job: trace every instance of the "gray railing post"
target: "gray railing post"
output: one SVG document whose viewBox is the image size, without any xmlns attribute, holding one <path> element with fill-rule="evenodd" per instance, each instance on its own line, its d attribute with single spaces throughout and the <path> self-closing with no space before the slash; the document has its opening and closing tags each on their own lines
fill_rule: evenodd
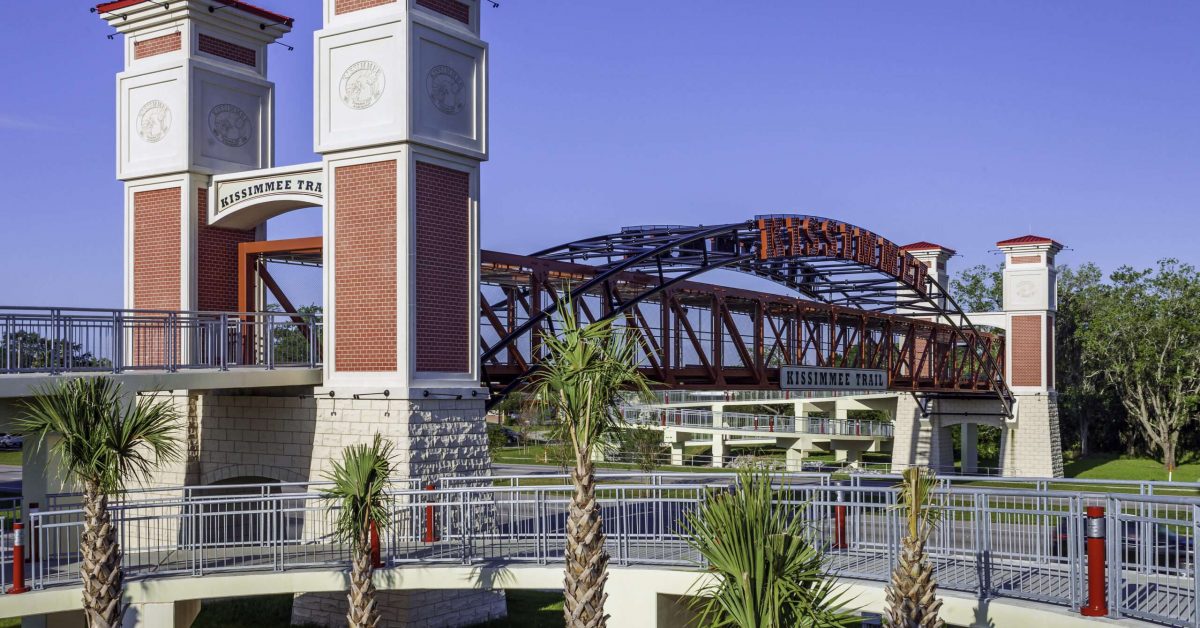
<svg viewBox="0 0 1200 628">
<path fill-rule="evenodd" d="M 1121 576 L 1122 545 L 1124 538 L 1122 534 L 1120 516 L 1122 508 L 1121 499 L 1108 496 L 1106 500 L 1105 533 L 1106 567 L 1105 574 L 1107 589 L 1109 618 L 1119 618 L 1124 599 L 1122 595 Z"/>
<path fill-rule="evenodd" d="M 1194 596 L 1200 591 L 1200 560 L 1196 560 L 1195 550 L 1194 546 L 1197 539 L 1200 539 L 1200 504 L 1193 504 L 1191 507 L 1191 538 L 1193 545 L 1193 554 L 1192 559 L 1193 571 L 1192 575 L 1193 581 L 1192 591 Z M 1192 620 L 1192 624 L 1194 628 L 1200 628 L 1200 604 L 1193 601 L 1192 608 L 1193 615 Z"/>
<path fill-rule="evenodd" d="M 219 330 L 215 337 L 218 344 L 218 357 L 220 370 L 224 371 L 228 371 L 228 363 L 229 321 L 228 314 L 222 313 L 219 320 Z"/>
<path fill-rule="evenodd" d="M 315 368 L 317 363 L 317 352 L 319 344 L 319 336 L 315 322 L 315 316 L 309 315 L 305 317 L 308 330 L 309 342 L 309 368 Z"/>
<path fill-rule="evenodd" d="M 265 364 L 268 370 L 274 369 L 274 317 L 268 313 L 265 317 L 265 340 L 264 344 Z"/>
<path fill-rule="evenodd" d="M 176 372 L 176 365 L 178 358 L 176 354 L 175 329 L 175 320 L 176 314 L 172 312 L 167 314 L 166 318 L 163 325 L 164 335 L 164 353 L 165 369 L 170 372 Z"/>
<path fill-rule="evenodd" d="M 5 351 L 5 372 L 8 373 L 14 372 L 14 368 L 13 364 L 14 360 L 13 341 L 13 319 L 11 315 L 4 316 L 5 324 L 5 331 L 4 335 Z"/>
<path fill-rule="evenodd" d="M 50 366 L 51 374 L 57 374 L 61 373 L 59 362 L 59 357 L 61 342 L 61 314 L 59 309 L 51 309 L 51 316 L 50 353 Z"/>
<path fill-rule="evenodd" d="M 124 365 L 124 337 L 123 312 L 120 310 L 114 310 L 112 320 L 113 327 L 112 332 L 112 373 L 117 374 L 122 372 Z"/>
</svg>

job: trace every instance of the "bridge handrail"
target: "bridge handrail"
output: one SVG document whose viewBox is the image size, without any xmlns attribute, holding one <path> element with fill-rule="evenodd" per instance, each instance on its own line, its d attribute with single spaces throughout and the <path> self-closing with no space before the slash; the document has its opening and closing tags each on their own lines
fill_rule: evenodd
<svg viewBox="0 0 1200 628">
<path fill-rule="evenodd" d="M 1194 540 L 1200 530 L 1200 498 L 1145 495 L 1083 495 L 1071 492 L 981 487 L 947 487 L 935 492 L 935 500 L 949 511 L 926 545 L 941 587 L 989 597 L 1017 597 L 1078 609 L 1084 601 L 1083 505 L 1104 505 L 1109 539 L 1110 606 L 1115 614 L 1175 625 L 1195 622 L 1197 573 Z M 124 554 L 128 578 L 153 578 L 158 576 L 321 567 L 344 568 L 349 559 L 347 549 L 332 540 L 332 521 L 338 514 L 320 494 L 275 493 L 161 503 L 118 503 L 110 508 Z M 550 562 L 560 560 L 565 542 L 565 513 L 572 486 L 453 487 L 430 490 L 406 488 L 389 492 L 389 520 L 380 537 L 382 558 L 389 568 L 411 563 Z M 812 541 L 827 548 L 826 570 L 841 576 L 886 582 L 896 556 L 903 527 L 894 487 L 778 483 L 790 491 L 778 504 L 806 520 Z M 730 475 L 728 481 L 687 484 L 638 483 L 596 486 L 613 565 L 703 566 L 702 560 L 688 544 L 683 519 L 718 490 L 729 490 L 738 480 Z M 33 540 L 32 583 L 36 589 L 77 584 L 82 510 L 34 512 L 29 529 Z M 1165 546 L 1137 541 L 1162 534 L 1183 540 Z M 0 574 L 13 559 L 7 552 L 0 552 Z"/>
<path fill-rule="evenodd" d="M 0 374 L 27 373 L 110 372 L 114 374 L 135 370 L 157 370 L 204 369 L 305 367 L 314 368 L 321 364 L 322 315 L 315 313 L 182 311 L 136 309 L 0 306 Z"/>
</svg>

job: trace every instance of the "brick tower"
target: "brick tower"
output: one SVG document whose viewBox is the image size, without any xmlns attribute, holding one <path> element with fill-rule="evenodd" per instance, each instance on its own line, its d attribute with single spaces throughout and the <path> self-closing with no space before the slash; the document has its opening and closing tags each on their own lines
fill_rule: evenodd
<svg viewBox="0 0 1200 628">
<path fill-rule="evenodd" d="M 230 311 L 236 309 L 236 283 L 227 280 L 236 263 L 236 243 L 257 239 L 262 231 L 209 228 L 206 212 L 209 177 L 214 174 L 273 166 L 273 113 L 274 84 L 267 80 L 267 46 L 291 29 L 291 18 L 237 2 L 119 0 L 98 5 L 97 13 L 124 36 L 125 66 L 118 75 L 117 138 L 117 177 L 125 182 L 125 307 L 139 309 Z"/>
<path fill-rule="evenodd" d="M 998 242 L 997 247 L 1006 255 L 1003 276 L 1003 311 L 1007 333 L 1005 378 L 1016 397 L 1015 420 L 1002 432 L 1001 463 L 1007 475 L 1062 477 L 1063 467 L 1056 392 L 1054 388 L 1055 314 L 1057 307 L 1057 276 L 1054 258 L 1063 246 L 1050 238 L 1028 235 Z"/>
<path fill-rule="evenodd" d="M 400 474 L 420 478 L 483 473 L 490 469 L 484 420 L 486 392 L 480 385 L 478 369 L 479 167 L 487 157 L 487 46 L 479 37 L 479 6 L 475 0 L 324 0 L 324 26 L 315 33 L 314 144 L 326 171 L 325 214 L 325 371 L 313 455 L 314 469 L 349 443 L 366 441 L 377 431 L 396 443 Z M 464 625 L 504 614 L 503 593 L 468 591 L 386 593 L 379 601 L 387 625 Z M 293 611 L 293 622 L 344 623 L 344 594 L 298 596 Z"/>
</svg>

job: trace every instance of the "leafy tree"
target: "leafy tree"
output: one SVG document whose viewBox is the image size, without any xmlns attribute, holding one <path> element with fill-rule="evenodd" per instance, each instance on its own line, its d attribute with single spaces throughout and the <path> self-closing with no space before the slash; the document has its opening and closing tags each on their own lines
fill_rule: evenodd
<svg viewBox="0 0 1200 628">
<path fill-rule="evenodd" d="M 313 329 L 306 325 L 290 324 L 285 317 L 275 317 L 274 320 L 277 325 L 272 331 L 273 343 L 273 358 L 275 362 L 281 364 L 308 361 L 310 352 L 310 347 L 314 346 L 309 336 L 313 333 L 317 333 L 315 344 L 319 352 L 322 341 L 322 328 Z M 320 305 L 299 306 L 297 314 L 307 319 L 319 318 L 323 311 Z M 275 304 L 268 304 L 267 311 L 274 311 L 279 310 L 279 306 Z"/>
<path fill-rule="evenodd" d="M 567 628 L 602 628 L 607 624 L 604 608 L 608 556 L 605 550 L 600 507 L 596 499 L 593 454 L 623 423 L 619 412 L 620 394 L 626 387 L 648 392 L 647 382 L 638 369 L 637 346 L 627 335 L 614 329 L 612 319 L 583 326 L 576 318 L 573 302 L 564 299 L 558 303 L 558 335 L 546 333 L 542 339 L 547 353 L 541 368 L 533 377 L 535 394 L 552 410 L 558 421 L 558 431 L 574 453 L 574 466 L 571 473 L 574 490 L 568 512 L 567 527 L 564 616 Z"/>
<path fill-rule="evenodd" d="M 1200 277 L 1193 266 L 1171 259 L 1159 261 L 1157 270 L 1122 267 L 1111 275 L 1111 283 L 1097 290 L 1092 320 L 1082 332 L 1084 353 L 1089 356 L 1088 367 L 1094 370 L 1094 376 L 1117 393 L 1123 406 L 1149 443 L 1158 450 L 1167 469 L 1172 470 L 1176 464 L 1178 443 L 1182 430 L 1195 419 L 1200 401 L 1200 320 L 1196 316 L 1200 303 Z"/>
<path fill-rule="evenodd" d="M 13 369 L 46 370 L 69 366 L 77 368 L 111 368 L 112 364 L 110 359 L 97 357 L 85 350 L 81 344 L 59 339 L 45 338 L 36 332 L 23 330 L 4 333 L 0 338 L 0 371 L 11 367 Z"/>
<path fill-rule="evenodd" d="M 636 425 L 623 430 L 620 435 L 621 451 L 632 458 L 633 463 L 642 471 L 648 473 L 656 468 L 663 445 L 662 432 L 643 425 Z"/>
<path fill-rule="evenodd" d="M 955 299 L 966 312 L 983 312 L 998 311 L 1003 308 L 1003 294 L 1002 265 L 990 268 L 985 265 L 977 265 L 962 270 L 951 280 L 949 288 Z"/>
<path fill-rule="evenodd" d="M 1065 443 L 1075 442 L 1081 455 L 1089 455 L 1094 443 L 1105 449 L 1119 448 L 1121 444 L 1120 434 L 1128 430 L 1126 414 L 1113 390 L 1093 375 L 1097 358 L 1089 355 L 1085 350 L 1083 331 L 1093 324 L 1097 299 L 1103 287 L 1103 276 L 1096 264 L 1086 263 L 1076 268 L 1060 267 L 1058 277 L 1058 308 L 1055 320 L 1055 386 L 1058 392 L 1058 404 Z"/>
<path fill-rule="evenodd" d="M 941 628 L 945 624 L 938 616 L 942 601 L 936 598 L 937 584 L 924 546 L 944 511 L 935 506 L 933 493 L 937 480 L 932 472 L 922 467 L 911 467 L 903 471 L 901 483 L 897 486 L 900 490 L 896 507 L 902 513 L 906 526 L 900 553 L 889 584 L 885 588 L 887 604 L 885 615 L 888 625 L 898 628 Z"/>
<path fill-rule="evenodd" d="M 337 510 L 337 519 L 334 525 L 334 535 L 351 548 L 352 566 L 348 597 L 349 601 L 348 624 L 350 628 L 375 628 L 380 620 L 375 601 L 376 590 L 372 581 L 373 563 L 371 553 L 370 535 L 372 526 L 381 531 L 389 523 L 386 491 L 393 469 L 393 444 L 376 434 L 371 444 L 360 444 L 348 446 L 343 450 L 341 460 L 333 460 L 331 470 L 324 475 L 334 486 L 321 492 L 327 500 L 329 510 Z"/>
<path fill-rule="evenodd" d="M 701 590 L 694 603 L 700 615 L 697 625 L 718 627 L 777 628 L 856 625 L 859 619 L 846 610 L 842 592 L 838 590 L 836 579 L 823 573 L 821 550 L 814 545 L 804 517 L 798 516 L 783 489 L 775 489 L 769 474 L 759 471 L 739 471 L 736 490 L 714 493 L 696 509 L 687 513 L 684 520 L 688 542 L 705 560 L 710 570 L 720 576 Z"/>
<path fill-rule="evenodd" d="M 507 434 L 502 426 L 492 423 L 487 423 L 488 448 L 490 453 L 495 454 L 497 450 L 507 446 L 508 442 Z"/>
<path fill-rule="evenodd" d="M 84 527 L 80 545 L 83 588 L 83 608 L 89 628 L 115 628 L 122 625 L 122 553 L 108 506 L 109 498 L 123 491 L 131 480 L 144 482 L 160 465 L 179 459 L 179 439 L 172 433 L 177 429 L 178 417 L 172 405 L 147 397 L 124 403 L 119 385 L 109 378 L 69 378 L 54 386 L 39 390 L 37 395 L 25 403 L 25 414 L 18 422 L 19 430 L 37 438 L 36 447 L 45 446 L 48 437 L 57 436 L 48 451 L 61 462 L 71 480 L 81 486 L 83 493 Z"/>
</svg>

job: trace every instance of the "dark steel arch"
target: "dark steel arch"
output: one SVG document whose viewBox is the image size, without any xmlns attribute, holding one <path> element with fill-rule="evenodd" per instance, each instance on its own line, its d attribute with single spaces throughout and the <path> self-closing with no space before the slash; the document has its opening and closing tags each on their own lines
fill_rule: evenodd
<svg viewBox="0 0 1200 628">
<path fill-rule="evenodd" d="M 653 225 L 623 228 L 620 232 L 583 239 L 539 251 L 530 256 L 543 260 L 586 264 L 596 269 L 594 275 L 573 286 L 569 295 L 575 299 L 623 273 L 638 272 L 655 277 L 656 283 L 633 298 L 607 304 L 605 318 L 616 317 L 641 301 L 711 270 L 728 269 L 768 279 L 809 300 L 875 314 L 895 314 L 935 321 L 968 339 L 982 336 L 947 291 L 928 275 L 926 266 L 894 243 L 866 229 L 837 220 L 810 215 L 763 215 L 747 221 L 714 226 Z M 515 340 L 551 317 L 558 305 L 552 301 L 483 352 L 483 366 Z M 976 342 L 964 343 L 987 370 L 987 377 L 1008 414 L 1012 397 L 997 361 Z M 506 386 L 495 399 L 502 398 L 537 368 L 535 363 L 524 376 Z"/>
</svg>

